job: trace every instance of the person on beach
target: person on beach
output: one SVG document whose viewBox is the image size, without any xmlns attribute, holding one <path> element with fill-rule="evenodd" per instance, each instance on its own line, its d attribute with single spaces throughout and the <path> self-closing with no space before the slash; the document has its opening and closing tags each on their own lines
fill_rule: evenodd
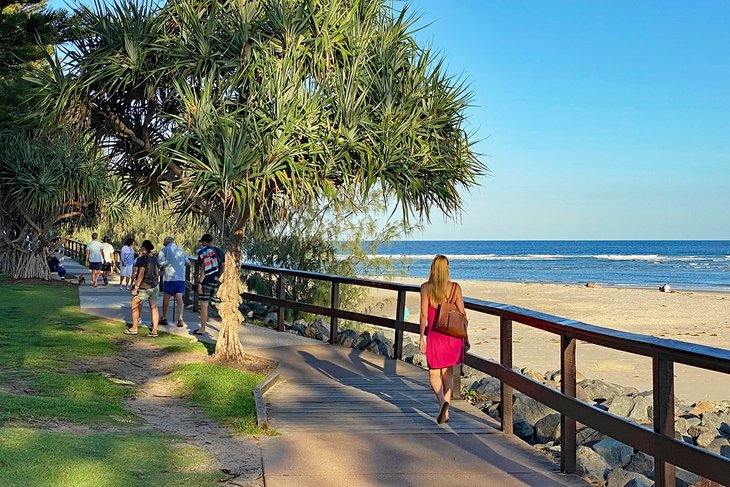
<svg viewBox="0 0 730 487">
<path fill-rule="evenodd" d="M 138 334 L 138 328 L 141 317 L 142 306 L 144 301 L 148 302 L 151 310 L 152 320 L 152 326 L 150 330 L 149 337 L 158 337 L 157 329 L 159 318 L 159 314 L 157 306 L 157 300 L 159 292 L 158 262 L 156 257 L 151 253 L 155 246 L 148 239 L 142 242 L 140 249 L 140 255 L 135 263 L 136 277 L 131 292 L 133 297 L 131 306 L 132 308 L 132 326 L 128 329 L 124 330 L 124 334 L 133 335 Z"/>
<path fill-rule="evenodd" d="M 224 257 L 222 250 L 217 247 L 212 246 L 213 237 L 209 234 L 204 234 L 200 240 L 202 247 L 196 252 L 199 269 L 197 290 L 199 294 L 200 312 L 200 327 L 192 333 L 200 336 L 206 333 L 208 314 L 210 303 L 216 304 L 220 303 L 217 293 L 219 286 L 219 279 L 223 271 Z"/>
<path fill-rule="evenodd" d="M 130 290 L 132 285 L 132 273 L 135 257 L 134 242 L 134 238 L 127 238 L 120 252 L 120 283 L 119 290 Z"/>
<path fill-rule="evenodd" d="M 432 262 L 428 281 L 421 286 L 420 295 L 421 310 L 420 315 L 420 351 L 426 355 L 429 372 L 429 378 L 432 389 L 439 403 L 440 409 L 437 419 L 438 424 L 446 422 L 449 418 L 448 410 L 452 395 L 453 383 L 453 377 L 452 366 L 463 363 L 464 349 L 464 340 L 446 335 L 432 330 L 438 312 L 439 306 L 451 298 L 460 312 L 465 313 L 461 289 L 458 283 L 450 281 L 448 263 L 448 259 L 442 255 L 436 255 Z"/>
<path fill-rule="evenodd" d="M 177 327 L 184 327 L 183 313 L 184 309 L 183 298 L 183 294 L 185 290 L 185 269 L 190 265 L 188 257 L 185 251 L 176 245 L 173 237 L 169 236 L 164 239 L 164 247 L 160 252 L 158 256 L 158 261 L 163 273 L 163 293 L 162 316 L 159 324 L 164 326 L 168 325 L 167 315 L 170 299 L 173 296 L 177 304 Z"/>
<path fill-rule="evenodd" d="M 98 233 L 94 232 L 92 235 L 92 240 L 86 244 L 85 258 L 87 267 L 90 269 L 91 279 L 94 288 L 98 287 L 97 281 L 102 268 L 103 257 L 102 256 L 102 250 L 103 244 L 98 241 Z"/>
<path fill-rule="evenodd" d="M 115 263 L 114 248 L 110 242 L 110 236 L 104 236 L 102 240 L 102 271 L 103 285 L 106 286 L 108 285 L 108 277 Z"/>
</svg>

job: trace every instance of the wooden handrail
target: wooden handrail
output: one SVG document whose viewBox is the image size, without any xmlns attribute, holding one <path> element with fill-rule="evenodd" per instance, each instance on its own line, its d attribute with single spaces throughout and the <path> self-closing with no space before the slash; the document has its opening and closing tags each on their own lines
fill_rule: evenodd
<svg viewBox="0 0 730 487">
<path fill-rule="evenodd" d="M 495 316 L 500 319 L 500 363 L 469 353 L 465 357 L 465 364 L 501 381 L 502 431 L 512 433 L 512 393 L 517 390 L 561 413 L 561 470 L 570 473 L 576 472 L 576 421 L 655 457 L 655 486 L 660 487 L 673 486 L 675 481 L 674 466 L 679 466 L 716 482 L 723 483 L 730 477 L 730 459 L 674 439 L 674 362 L 723 373 L 730 373 L 730 350 L 610 329 L 514 306 L 469 298 L 464 298 L 465 307 L 470 310 Z M 420 292 L 419 286 L 256 265 L 243 263 L 242 270 L 272 274 L 277 280 L 276 296 L 266 296 L 245 292 L 241 297 L 278 308 L 277 330 L 284 331 L 284 309 L 292 309 L 330 317 L 331 329 L 329 340 L 332 344 L 337 340 L 338 320 L 343 319 L 395 329 L 394 358 L 401 358 L 403 332 L 419 333 L 419 325 L 404 321 L 405 300 L 407 292 Z M 653 431 L 576 399 L 576 370 L 575 351 L 577 340 L 652 358 L 654 409 Z M 514 322 L 559 335 L 561 340 L 561 391 L 557 390 L 528 378 L 512 369 L 512 332 Z M 342 284 L 397 291 L 396 316 L 389 318 L 339 309 L 339 288 Z M 330 306 L 320 306 L 285 299 L 284 290 L 286 277 L 301 277 L 332 283 Z M 71 255 L 83 254 L 83 243 L 71 241 Z M 186 288 L 191 289 L 197 303 L 197 292 L 192 282 L 186 282 Z"/>
</svg>

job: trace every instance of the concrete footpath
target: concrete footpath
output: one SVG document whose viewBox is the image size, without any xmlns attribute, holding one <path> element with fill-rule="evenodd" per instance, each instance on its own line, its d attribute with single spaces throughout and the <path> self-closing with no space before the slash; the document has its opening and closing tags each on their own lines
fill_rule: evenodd
<svg viewBox="0 0 730 487">
<path fill-rule="evenodd" d="M 437 405 L 429 386 L 427 372 L 412 365 L 367 352 L 329 345 L 310 339 L 255 326 L 241 326 L 241 339 L 247 351 L 278 362 L 281 380 L 265 394 L 271 426 L 282 434 L 261 439 L 264 479 L 266 487 L 354 487 L 401 486 L 405 487 L 496 486 L 588 486 L 577 476 L 561 474 L 557 465 L 515 437 L 502 434 L 492 419 L 464 401 L 455 401 L 450 410 L 450 420 L 443 425 L 436 425 Z M 119 289 L 116 275 L 109 286 L 95 289 L 89 284 L 89 271 L 67 258 L 65 266 L 73 274 L 85 273 L 88 284 L 79 288 L 81 310 L 86 313 L 123 322 L 131 322 L 130 293 Z M 159 329 L 172 333 L 198 338 L 190 333 L 198 327 L 197 315 L 185 310 L 186 327 L 166 326 Z M 214 320 L 209 326 L 210 335 L 202 339 L 215 340 L 219 324 Z M 149 325 L 149 310 L 146 306 L 142 320 Z"/>
</svg>

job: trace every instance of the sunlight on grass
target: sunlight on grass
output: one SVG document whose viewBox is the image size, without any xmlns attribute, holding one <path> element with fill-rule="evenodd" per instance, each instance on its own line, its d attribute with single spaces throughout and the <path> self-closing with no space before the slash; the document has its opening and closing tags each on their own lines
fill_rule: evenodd
<svg viewBox="0 0 730 487">
<path fill-rule="evenodd" d="M 66 487 L 87 485 L 104 486 L 214 486 L 229 477 L 217 471 L 215 459 L 203 450 L 190 444 L 183 444 L 174 438 L 154 433 L 113 433 L 80 435 L 76 434 L 36 431 L 24 428 L 6 428 L 2 428 L 3 440 L 0 444 L 0 486 L 9 487 L 53 485 Z"/>
<path fill-rule="evenodd" d="M 236 432 L 246 434 L 264 433 L 258 427 L 256 421 L 255 405 L 252 392 L 256 385 L 266 377 L 262 374 L 250 373 L 214 364 L 189 364 L 178 366 L 171 376 L 171 380 L 181 383 L 180 392 L 194 403 L 204 409 L 212 418 L 230 426 Z"/>
</svg>

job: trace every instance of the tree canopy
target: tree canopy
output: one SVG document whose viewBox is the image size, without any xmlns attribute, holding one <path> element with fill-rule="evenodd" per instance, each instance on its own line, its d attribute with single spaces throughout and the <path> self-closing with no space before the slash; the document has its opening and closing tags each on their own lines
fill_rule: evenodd
<svg viewBox="0 0 730 487">
<path fill-rule="evenodd" d="M 178 213 L 212 219 L 228 252 L 227 262 L 240 262 L 240 248 L 245 228 L 254 220 L 285 218 L 289 210 L 317 201 L 368 194 L 374 189 L 401 208 L 405 217 L 428 218 L 433 207 L 452 217 L 461 209 L 461 191 L 475 184 L 485 169 L 472 148 L 473 141 L 464 127 L 469 94 L 461 80 L 447 74 L 440 59 L 413 39 L 417 19 L 405 8 L 397 10 L 384 0 L 169 0 L 163 4 L 150 0 L 120 0 L 75 10 L 78 21 L 65 52 L 52 73 L 39 81 L 47 88 L 46 109 L 79 125 L 111 154 L 114 170 L 124 179 L 126 188 L 146 203 L 165 197 Z M 227 266 L 221 288 L 223 328 L 216 353 L 238 361 L 243 357 L 238 341 L 240 277 L 236 266 Z"/>
</svg>

